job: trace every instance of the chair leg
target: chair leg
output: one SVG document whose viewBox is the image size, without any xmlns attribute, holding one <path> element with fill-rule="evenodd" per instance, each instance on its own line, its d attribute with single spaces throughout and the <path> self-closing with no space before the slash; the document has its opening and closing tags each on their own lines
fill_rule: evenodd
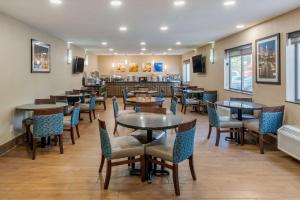
<svg viewBox="0 0 300 200">
<path fill-rule="evenodd" d="M 192 177 L 195 182 L 196 178 L 197 180 L 196 175 L 194 168 L 194 165 L 193 156 L 192 154 L 189 158 L 189 164 Z"/>
<path fill-rule="evenodd" d="M 221 128 L 217 128 L 217 134 L 215 146 L 219 146 L 220 136 L 220 132 L 221 134 L 220 129 Z"/>
<path fill-rule="evenodd" d="M 95 120 L 96 118 L 95 109 L 93 109 L 93 114 Z"/>
<path fill-rule="evenodd" d="M 99 169 L 99 173 L 101 173 L 104 165 L 105 159 L 104 155 L 102 155 L 101 160 L 100 166 Z"/>
<path fill-rule="evenodd" d="M 93 112 L 89 111 L 89 116 L 91 124 L 92 122 L 92 113 Z"/>
<path fill-rule="evenodd" d="M 32 138 L 32 160 L 35 160 L 36 156 L 36 138 Z"/>
<path fill-rule="evenodd" d="M 177 164 L 173 164 L 173 180 L 175 192 L 176 196 L 179 196 L 180 194 L 179 182 L 178 173 L 178 166 Z"/>
<path fill-rule="evenodd" d="M 187 106 L 186 104 L 184 107 L 184 114 L 186 114 Z"/>
<path fill-rule="evenodd" d="M 184 109 L 184 104 L 182 104 L 181 111 L 182 113 Z"/>
<path fill-rule="evenodd" d="M 208 141 L 210 138 L 212 129 L 212 125 L 210 123 L 209 126 L 209 130 L 207 138 Z"/>
<path fill-rule="evenodd" d="M 117 128 L 118 124 L 115 122 L 114 131 L 113 133 L 115 137 L 117 130 Z"/>
<path fill-rule="evenodd" d="M 106 110 L 106 102 L 104 100 L 103 104 L 104 106 L 104 110 Z"/>
<path fill-rule="evenodd" d="M 126 104 L 124 102 L 124 110 L 126 110 Z"/>
<path fill-rule="evenodd" d="M 63 135 L 61 135 L 63 134 L 59 135 L 59 139 L 60 153 L 63 154 L 64 153 L 63 144 Z"/>
<path fill-rule="evenodd" d="M 131 163 L 131 168 L 134 169 L 135 169 L 135 163 L 133 163 L 135 162 Z M 134 156 L 130 158 L 133 160 L 136 158 Z"/>
<path fill-rule="evenodd" d="M 241 128 L 240 129 L 240 135 L 241 145 L 244 145 L 244 140 L 245 136 L 244 129 L 243 127 Z"/>
<path fill-rule="evenodd" d="M 77 124 L 75 127 L 76 127 L 76 130 L 78 138 L 80 138 L 79 128 Z"/>
<path fill-rule="evenodd" d="M 112 165 L 111 164 L 111 160 L 108 160 L 107 163 L 106 177 L 105 178 L 104 189 L 107 190 L 109 185 L 111 175 L 111 171 Z"/>
<path fill-rule="evenodd" d="M 70 134 L 73 146 L 75 143 L 74 133 L 74 129 L 72 126 L 70 129 Z"/>
<path fill-rule="evenodd" d="M 141 171 L 141 181 L 144 182 L 145 182 L 146 178 L 145 180 L 145 157 L 146 156 L 142 155 L 140 157 L 141 161 L 140 159 Z"/>
<path fill-rule="evenodd" d="M 259 134 L 259 139 L 260 153 L 263 154 L 264 154 L 264 136 L 261 134 Z"/>
</svg>

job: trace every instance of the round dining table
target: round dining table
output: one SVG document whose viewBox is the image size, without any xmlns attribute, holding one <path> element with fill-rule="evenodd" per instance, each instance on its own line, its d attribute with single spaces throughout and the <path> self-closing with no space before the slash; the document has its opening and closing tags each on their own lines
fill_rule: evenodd
<svg viewBox="0 0 300 200">
<path fill-rule="evenodd" d="M 157 104 L 162 105 L 165 100 L 164 98 L 156 97 L 130 97 L 132 98 L 127 98 L 126 101 L 130 103 L 134 104 L 138 106 L 138 105 L 155 104 Z"/>
<path fill-rule="evenodd" d="M 158 91 L 152 90 L 134 90 L 129 92 L 132 93 L 136 95 L 137 94 L 147 94 L 152 95 L 158 93 Z"/>
<path fill-rule="evenodd" d="M 147 142 L 149 143 L 153 141 L 152 132 L 155 130 L 163 130 L 172 129 L 178 127 L 183 121 L 182 117 L 176 115 L 170 114 L 165 115 L 163 114 L 159 114 L 149 113 L 137 112 L 139 113 L 134 113 L 124 114 L 117 117 L 116 122 L 120 125 L 124 127 L 130 128 L 138 130 L 146 130 L 147 132 Z M 153 167 L 150 163 L 149 164 L 147 158 L 146 161 L 146 165 L 148 165 L 147 177 L 148 183 L 151 183 L 153 174 L 154 175 L 158 175 L 156 174 L 165 175 L 169 175 L 169 172 L 165 170 L 158 170 L 154 168 Z"/>
<path fill-rule="evenodd" d="M 263 110 L 261 109 L 265 106 L 262 104 L 252 102 L 242 101 L 234 101 L 226 100 L 224 101 L 220 101 L 216 102 L 217 105 L 222 107 L 229 108 L 233 109 L 231 108 L 237 109 L 238 113 L 238 120 L 241 121 L 243 120 L 243 116 L 242 111 L 245 110 Z"/>
<path fill-rule="evenodd" d="M 53 109 L 60 108 L 68 106 L 68 104 L 66 103 L 47 104 L 37 104 L 31 103 L 33 104 L 26 104 L 19 106 L 16 107 L 17 110 L 28 111 L 42 110 Z"/>
</svg>

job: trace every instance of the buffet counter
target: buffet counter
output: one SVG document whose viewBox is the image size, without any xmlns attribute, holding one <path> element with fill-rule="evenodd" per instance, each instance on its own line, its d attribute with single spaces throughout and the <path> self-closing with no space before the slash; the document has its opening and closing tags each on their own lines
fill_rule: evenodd
<svg viewBox="0 0 300 200">
<path fill-rule="evenodd" d="M 180 85 L 180 81 L 172 81 L 168 82 L 106 82 L 106 86 L 108 94 L 109 97 L 118 96 L 116 97 L 121 97 L 122 95 L 122 89 L 126 87 L 128 87 L 128 90 L 131 91 L 133 90 L 135 86 L 139 86 L 148 88 L 150 90 L 154 90 L 158 91 L 157 96 L 161 96 L 160 95 L 162 91 L 164 92 L 166 97 L 170 97 L 172 96 L 171 91 L 171 86 L 178 86 Z"/>
</svg>

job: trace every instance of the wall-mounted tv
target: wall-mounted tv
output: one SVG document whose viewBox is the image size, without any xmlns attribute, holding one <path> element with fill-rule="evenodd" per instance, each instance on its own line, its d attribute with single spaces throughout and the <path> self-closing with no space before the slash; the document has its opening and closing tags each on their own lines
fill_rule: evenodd
<svg viewBox="0 0 300 200">
<path fill-rule="evenodd" d="M 193 73 L 202 73 L 202 74 L 206 73 L 206 57 L 201 55 L 196 56 L 192 57 L 193 67 Z"/>
<path fill-rule="evenodd" d="M 85 59 L 80 57 L 76 57 L 73 65 L 73 73 L 83 73 L 84 71 Z"/>
</svg>

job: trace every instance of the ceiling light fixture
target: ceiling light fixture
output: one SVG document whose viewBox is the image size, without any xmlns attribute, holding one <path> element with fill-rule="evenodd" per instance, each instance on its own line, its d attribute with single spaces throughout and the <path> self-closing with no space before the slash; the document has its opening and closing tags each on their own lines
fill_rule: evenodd
<svg viewBox="0 0 300 200">
<path fill-rule="evenodd" d="M 110 48 L 109 51 L 112 52 L 115 50 L 112 48 Z"/>
<path fill-rule="evenodd" d="M 141 51 L 146 51 L 146 48 L 142 48 Z"/>
<path fill-rule="evenodd" d="M 109 43 L 105 42 L 100 43 L 103 45 L 101 46 L 105 46 Z"/>
<path fill-rule="evenodd" d="M 164 52 L 163 51 L 163 55 L 166 55 L 168 53 Z"/>
<path fill-rule="evenodd" d="M 122 5 L 122 1 L 118 0 L 114 0 L 110 2 L 111 6 L 118 7 Z"/>
<path fill-rule="evenodd" d="M 141 46 L 145 46 L 146 44 L 146 42 L 141 42 L 140 44 Z"/>
<path fill-rule="evenodd" d="M 121 26 L 119 29 L 120 31 L 125 32 L 129 29 L 125 26 Z"/>
<path fill-rule="evenodd" d="M 178 1 L 174 1 L 174 6 L 178 7 L 179 6 L 184 6 L 186 2 L 182 0 L 176 0 Z"/>
<path fill-rule="evenodd" d="M 232 6 L 236 4 L 236 1 L 225 1 L 224 4 L 224 6 Z"/>
<path fill-rule="evenodd" d="M 141 51 L 140 55 L 144 55 L 143 51 L 142 53 Z"/>
<path fill-rule="evenodd" d="M 179 40 L 177 43 L 176 41 L 176 45 L 180 46 L 182 44 Z"/>
<path fill-rule="evenodd" d="M 169 29 L 168 26 L 161 26 L 160 29 L 162 31 L 167 31 Z"/>
<path fill-rule="evenodd" d="M 168 51 L 172 51 L 174 49 L 170 48 L 169 47 Z"/>
<path fill-rule="evenodd" d="M 115 51 L 114 55 L 118 55 L 117 51 L 116 53 Z"/>
<path fill-rule="evenodd" d="M 57 5 L 62 4 L 62 0 L 50 0 L 50 3 L 55 4 Z"/>
<path fill-rule="evenodd" d="M 241 29 L 245 27 L 245 25 L 241 24 L 240 24 L 236 26 L 237 29 Z"/>
</svg>

